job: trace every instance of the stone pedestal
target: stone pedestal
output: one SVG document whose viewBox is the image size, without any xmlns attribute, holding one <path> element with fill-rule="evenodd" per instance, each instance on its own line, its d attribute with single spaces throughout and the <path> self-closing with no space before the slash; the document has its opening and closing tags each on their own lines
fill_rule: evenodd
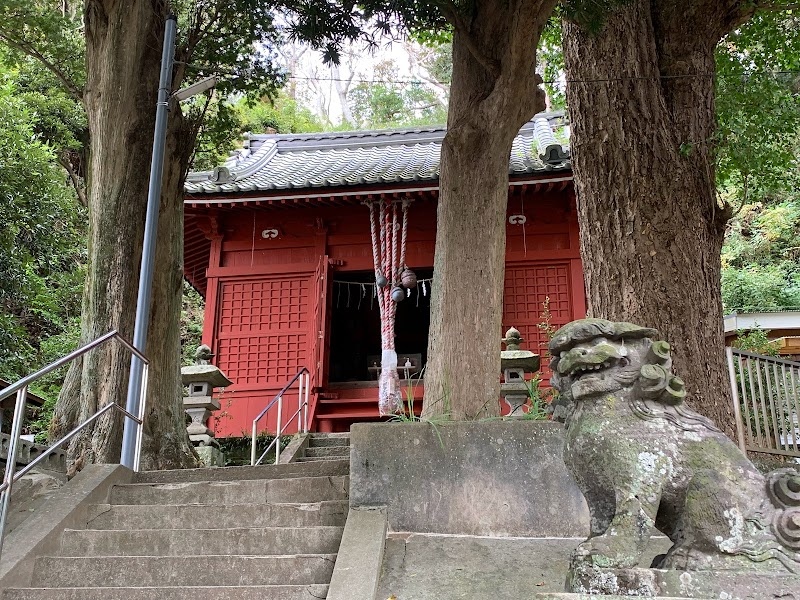
<svg viewBox="0 0 800 600">
<path fill-rule="evenodd" d="M 188 389 L 188 395 L 183 398 L 183 404 L 187 414 L 191 417 L 191 422 L 187 427 L 190 440 L 197 448 L 198 453 L 204 466 L 224 466 L 224 459 L 214 439 L 214 432 L 205 425 L 213 412 L 220 409 L 219 401 L 213 397 L 213 389 L 219 387 L 226 387 L 232 384 L 218 367 L 207 363 L 208 359 L 211 355 L 206 346 L 201 346 L 198 352 L 202 352 L 202 356 L 198 355 L 198 364 L 181 368 L 182 382 Z"/>
<path fill-rule="evenodd" d="M 183 401 L 183 405 L 186 412 L 191 418 L 191 423 L 186 427 L 192 442 L 201 446 L 206 446 L 213 442 L 214 435 L 213 431 L 206 427 L 206 423 L 212 413 L 220 408 L 219 401 L 210 396 L 184 397 Z"/>
<path fill-rule="evenodd" d="M 787 571 L 783 573 L 766 573 L 739 571 L 688 571 L 639 568 L 617 569 L 582 566 L 571 571 L 567 580 L 567 590 L 581 594 L 649 597 L 716 598 L 731 600 L 766 600 L 770 599 L 793 600 L 800 598 L 800 577 Z"/>
<path fill-rule="evenodd" d="M 224 456 L 221 450 L 215 446 L 210 445 L 196 447 L 195 449 L 200 459 L 200 466 L 205 467 L 221 467 L 225 466 L 225 461 Z"/>
<path fill-rule="evenodd" d="M 525 373 L 532 373 L 539 369 L 540 363 L 540 357 L 532 352 L 520 349 L 522 339 L 519 331 L 512 327 L 506 333 L 506 337 L 502 340 L 506 345 L 506 350 L 501 351 L 501 365 L 504 375 L 504 380 L 500 387 L 500 394 L 511 409 L 508 416 L 519 417 L 523 415 L 523 407 L 529 398 L 529 391 L 525 381 Z"/>
</svg>

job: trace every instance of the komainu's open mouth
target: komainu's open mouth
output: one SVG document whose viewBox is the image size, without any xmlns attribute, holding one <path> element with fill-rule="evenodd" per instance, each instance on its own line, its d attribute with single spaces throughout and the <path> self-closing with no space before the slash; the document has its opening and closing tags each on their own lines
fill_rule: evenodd
<svg viewBox="0 0 800 600">
<path fill-rule="evenodd" d="M 572 376 L 577 378 L 589 372 L 597 371 L 609 368 L 618 362 L 616 359 L 610 358 L 602 363 L 596 364 L 576 364 L 571 370 L 569 374 Z"/>
</svg>

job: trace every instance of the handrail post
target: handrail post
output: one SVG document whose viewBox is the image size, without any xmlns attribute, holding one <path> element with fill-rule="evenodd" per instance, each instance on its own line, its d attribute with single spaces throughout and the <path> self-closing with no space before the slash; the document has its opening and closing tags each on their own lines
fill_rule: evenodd
<svg viewBox="0 0 800 600">
<path fill-rule="evenodd" d="M 13 481 L 16 469 L 16 458 L 20 435 L 25 416 L 25 409 L 27 401 L 27 385 L 18 390 L 16 400 L 11 433 L 9 441 L 9 447 L 3 483 L 7 486 L 2 493 L 2 502 L 0 505 L 0 556 L 2 556 L 2 548 L 8 511 L 12 492 Z"/>
<path fill-rule="evenodd" d="M 256 446 L 257 428 L 257 421 L 254 419 L 252 427 L 251 450 L 251 466 L 255 466 L 256 462 L 256 454 L 257 450 Z"/>
<path fill-rule="evenodd" d="M 746 448 L 742 420 L 740 405 L 740 401 L 736 379 L 733 356 L 733 350 L 729 345 L 726 349 L 726 356 L 728 364 L 729 375 L 732 394 L 734 414 L 735 418 L 738 444 L 742 452 L 746 454 Z"/>
<path fill-rule="evenodd" d="M 280 454 L 280 439 L 282 431 L 281 423 L 282 419 L 283 394 L 278 396 L 278 409 L 276 427 L 276 445 L 275 462 L 276 466 L 279 462 Z"/>
<path fill-rule="evenodd" d="M 308 413 L 309 407 L 308 402 L 309 398 L 310 378 L 310 373 L 305 373 L 306 381 L 305 393 L 304 412 L 304 433 L 308 433 L 309 428 L 308 423 Z"/>
<path fill-rule="evenodd" d="M 301 425 L 302 413 L 303 392 L 304 386 L 304 375 L 303 373 L 299 379 L 298 399 L 297 422 L 297 429 L 299 434 L 302 430 L 302 423 Z"/>
<path fill-rule="evenodd" d="M 133 471 L 138 473 L 140 469 L 142 447 L 142 443 L 146 405 L 150 364 L 143 364 L 142 379 L 142 383 L 140 391 L 139 406 L 139 410 L 138 417 L 141 423 L 132 424 L 137 426 L 134 457 Z M 129 419 L 125 417 L 123 422 L 128 423 Z"/>
</svg>

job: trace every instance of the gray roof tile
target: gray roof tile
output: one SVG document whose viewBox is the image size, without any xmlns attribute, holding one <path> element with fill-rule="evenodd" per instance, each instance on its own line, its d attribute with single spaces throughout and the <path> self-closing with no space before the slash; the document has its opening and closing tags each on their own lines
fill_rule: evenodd
<svg viewBox="0 0 800 600">
<path fill-rule="evenodd" d="M 363 185 L 400 182 L 433 181 L 438 179 L 442 139 L 446 132 L 444 127 L 309 134 L 281 134 L 251 135 L 246 138 L 244 148 L 234 153 L 224 165 L 211 171 L 189 173 L 185 185 L 187 194 L 234 194 L 259 191 Z M 541 113 L 523 127 L 514 139 L 509 164 L 509 174 L 518 175 L 571 170 L 569 149 L 559 144 L 553 134 L 553 124 L 562 124 L 563 113 Z"/>
</svg>

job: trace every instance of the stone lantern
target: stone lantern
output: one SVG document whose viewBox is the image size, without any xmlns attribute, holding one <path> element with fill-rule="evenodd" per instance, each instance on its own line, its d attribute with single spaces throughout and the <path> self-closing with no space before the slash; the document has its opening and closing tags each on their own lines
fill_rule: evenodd
<svg viewBox="0 0 800 600">
<path fill-rule="evenodd" d="M 230 386 L 232 383 L 217 366 L 210 364 L 210 359 L 214 356 L 207 345 L 201 345 L 195 353 L 196 365 L 181 368 L 182 384 L 188 388 L 188 395 L 183 398 L 183 405 L 186 412 L 191 417 L 191 422 L 187 427 L 190 440 L 195 446 L 202 463 L 206 466 L 223 466 L 224 462 L 222 454 L 214 437 L 214 432 L 206 426 L 206 422 L 213 412 L 220 409 L 219 401 L 213 397 L 214 388 Z"/>
<path fill-rule="evenodd" d="M 506 350 L 501 351 L 501 363 L 504 379 L 500 386 L 500 394 L 511 409 L 508 416 L 520 416 L 524 413 L 522 408 L 529 398 L 529 391 L 525 381 L 525 373 L 532 373 L 538 370 L 540 366 L 540 356 L 527 350 L 521 350 L 520 345 L 523 340 L 519 331 L 512 326 L 507 332 L 502 342 L 506 344 Z"/>
</svg>

